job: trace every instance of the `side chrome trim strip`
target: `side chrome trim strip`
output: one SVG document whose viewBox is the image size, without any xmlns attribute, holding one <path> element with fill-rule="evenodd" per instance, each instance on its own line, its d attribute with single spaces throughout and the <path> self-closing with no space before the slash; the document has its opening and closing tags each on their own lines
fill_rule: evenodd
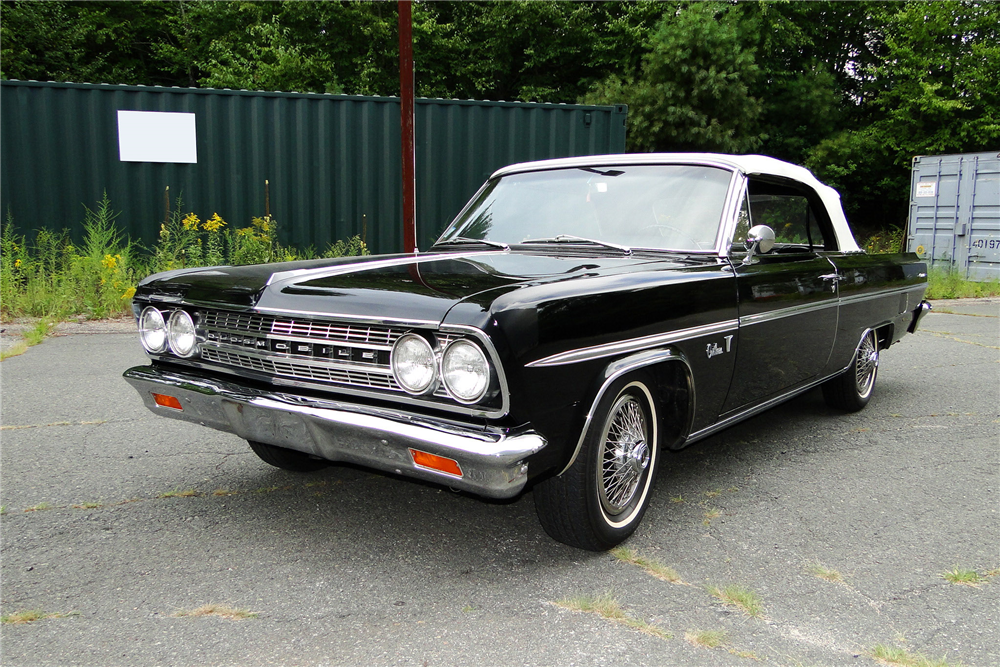
<svg viewBox="0 0 1000 667">
<path fill-rule="evenodd" d="M 758 314 L 743 316 L 739 317 L 739 326 L 745 326 L 752 325 L 784 318 L 832 308 L 836 308 L 840 305 L 838 299 L 830 298 L 818 303 L 789 307 Z"/>
<path fill-rule="evenodd" d="M 675 361 L 683 363 L 686 370 L 690 397 L 687 428 L 689 429 L 695 413 L 696 393 L 694 389 L 693 373 L 687 360 L 680 354 L 673 350 L 664 349 L 662 350 L 650 350 L 618 361 L 610 365 L 605 371 L 605 380 L 596 395 L 589 409 L 579 438 L 573 453 L 567 464 L 557 475 L 561 475 L 573 465 L 581 451 L 597 407 L 610 385 L 624 374 L 656 363 L 668 361 Z"/>
<path fill-rule="evenodd" d="M 925 282 L 920 284 L 882 291 L 875 294 L 865 293 L 846 296 L 840 299 L 840 304 L 851 304 L 885 297 L 889 297 L 910 292 L 923 290 L 927 287 Z"/>
<path fill-rule="evenodd" d="M 658 334 L 563 352 L 528 363 L 526 367 L 549 367 L 570 364 L 639 351 L 685 340 L 735 330 L 740 322 L 734 319 L 713 324 L 679 330 L 662 334 Z"/>
</svg>

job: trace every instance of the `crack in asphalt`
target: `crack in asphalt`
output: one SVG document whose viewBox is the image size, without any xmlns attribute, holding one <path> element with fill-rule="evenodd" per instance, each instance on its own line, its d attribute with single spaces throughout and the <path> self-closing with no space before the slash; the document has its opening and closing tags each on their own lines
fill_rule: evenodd
<svg viewBox="0 0 1000 667">
<path fill-rule="evenodd" d="M 137 421 L 136 419 L 121 419 L 119 420 L 92 420 L 70 421 L 61 421 L 39 424 L 13 425 L 6 425 L 0 426 L 0 431 L 5 430 L 16 430 L 38 428 L 44 428 L 62 426 L 82 426 L 95 425 L 129 423 Z"/>
<path fill-rule="evenodd" d="M 952 332 L 941 332 L 924 329 L 923 332 L 937 337 L 986 348 L 1000 350 L 1000 346 L 987 345 L 987 344 L 962 339 L 950 334 Z"/>
</svg>

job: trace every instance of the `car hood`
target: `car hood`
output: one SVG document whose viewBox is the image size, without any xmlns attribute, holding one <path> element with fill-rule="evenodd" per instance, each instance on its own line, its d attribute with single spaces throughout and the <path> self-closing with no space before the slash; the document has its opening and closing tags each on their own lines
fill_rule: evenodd
<svg viewBox="0 0 1000 667">
<path fill-rule="evenodd" d="M 636 270 L 638 265 L 655 264 L 657 269 L 681 268 L 690 262 L 681 257 L 611 257 L 595 253 L 552 254 L 540 252 L 480 251 L 476 252 L 410 254 L 237 267 L 216 267 L 175 271 L 152 276 L 141 283 L 136 295 L 220 307 L 251 308 L 262 311 L 284 311 L 323 316 L 341 316 L 421 323 L 439 323 L 457 303 L 476 300 L 488 311 L 488 304 L 503 295 L 525 287 L 592 278 Z"/>
</svg>

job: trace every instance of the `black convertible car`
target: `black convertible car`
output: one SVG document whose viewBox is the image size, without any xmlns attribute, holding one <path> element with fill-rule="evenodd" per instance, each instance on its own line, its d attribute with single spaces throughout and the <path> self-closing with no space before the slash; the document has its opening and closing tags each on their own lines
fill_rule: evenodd
<svg viewBox="0 0 1000 667">
<path fill-rule="evenodd" d="M 151 411 L 237 434 L 269 465 L 306 472 L 340 460 L 497 498 L 513 497 L 531 484 L 539 520 L 553 538 L 584 549 L 603 550 L 626 540 L 642 519 L 657 469 L 668 453 L 819 385 L 831 406 L 860 410 L 872 397 L 880 353 L 916 327 L 925 311 L 926 266 L 914 255 L 870 256 L 859 249 L 844 218 L 838 195 L 803 168 L 762 156 L 698 154 L 634 154 L 561 159 L 508 166 L 494 173 L 428 252 L 267 265 L 186 269 L 153 275 L 138 286 L 133 306 L 150 364 L 124 373 Z"/>
</svg>

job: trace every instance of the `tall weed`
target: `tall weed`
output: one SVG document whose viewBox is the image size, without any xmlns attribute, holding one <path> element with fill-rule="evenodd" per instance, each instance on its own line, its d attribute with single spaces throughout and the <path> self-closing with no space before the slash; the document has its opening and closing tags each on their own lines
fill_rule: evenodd
<svg viewBox="0 0 1000 667">
<path fill-rule="evenodd" d="M 204 222 L 193 212 L 183 214 L 183 201 L 178 196 L 175 207 L 161 226 L 157 244 L 149 251 L 126 239 L 116 222 L 118 216 L 105 192 L 94 209 L 85 207 L 83 242 L 75 245 L 65 230 L 58 233 L 43 229 L 37 231 L 33 240 L 16 233 L 10 212 L 0 223 L 0 317 L 5 321 L 15 317 L 28 316 L 61 319 L 76 315 L 98 318 L 128 315 L 137 282 L 148 274 L 178 268 L 232 264 L 251 264 L 312 258 L 317 255 L 311 247 L 301 251 L 278 243 L 278 223 L 269 215 L 252 219 L 250 227 L 232 230 L 216 212 Z M 330 245 L 323 257 L 370 254 L 364 242 L 356 236 Z"/>
</svg>

